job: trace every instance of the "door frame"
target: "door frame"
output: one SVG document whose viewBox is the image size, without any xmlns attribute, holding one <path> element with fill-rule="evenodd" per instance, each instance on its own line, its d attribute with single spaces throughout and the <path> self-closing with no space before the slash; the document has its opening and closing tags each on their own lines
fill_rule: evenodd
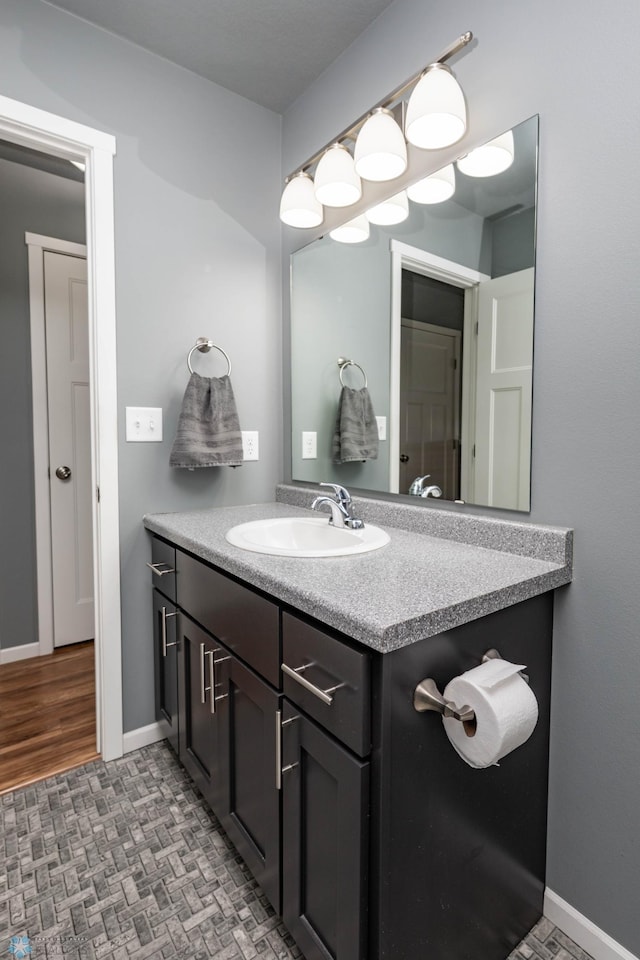
<svg viewBox="0 0 640 960">
<path fill-rule="evenodd" d="M 28 249 L 29 297 L 31 354 L 32 398 L 36 553 L 38 632 L 38 656 L 51 654 L 54 649 L 52 542 L 50 509 L 51 493 L 48 473 L 49 461 L 46 338 L 46 327 L 44 285 L 44 253 L 49 252 L 85 258 L 87 251 L 86 245 L 26 232 L 25 241 Z"/>
<path fill-rule="evenodd" d="M 475 370 L 475 357 L 470 355 L 469 345 L 476 344 L 472 335 L 475 319 L 478 284 L 491 278 L 489 276 L 411 245 L 392 239 L 390 243 L 391 261 L 390 402 L 389 476 L 391 493 L 399 493 L 400 419 L 400 366 L 402 303 L 402 270 L 406 269 L 466 289 L 465 297 L 463 343 L 468 344 L 463 354 L 461 413 L 461 492 L 467 488 L 472 477 L 472 462 L 467 453 L 468 443 L 464 442 L 472 427 L 474 416 L 473 403 L 474 391 L 466 372 Z"/>
<path fill-rule="evenodd" d="M 111 135 L 0 95 L 0 138 L 57 156 L 85 162 L 85 198 L 89 332 L 92 483 L 95 491 L 93 518 L 93 550 L 94 570 L 97 749 L 106 761 L 123 755 L 121 612 L 120 579 L 116 338 L 113 160 L 116 150 L 115 138 Z"/>
</svg>

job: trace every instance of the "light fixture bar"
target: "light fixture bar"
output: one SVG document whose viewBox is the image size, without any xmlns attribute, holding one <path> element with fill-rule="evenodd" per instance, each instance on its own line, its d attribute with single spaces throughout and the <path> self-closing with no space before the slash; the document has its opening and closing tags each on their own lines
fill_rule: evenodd
<svg viewBox="0 0 640 960">
<path fill-rule="evenodd" d="M 285 184 L 300 173 L 308 171 L 323 155 L 331 146 L 349 139 L 354 139 L 360 128 L 375 110 L 381 108 L 390 109 L 422 76 L 428 68 L 424 67 L 408 79 L 377 103 L 370 108 L 345 130 L 326 144 L 285 178 Z M 472 31 L 467 31 L 445 48 L 435 60 L 430 61 L 429 65 L 436 63 L 444 63 L 471 42 L 473 35 Z"/>
</svg>

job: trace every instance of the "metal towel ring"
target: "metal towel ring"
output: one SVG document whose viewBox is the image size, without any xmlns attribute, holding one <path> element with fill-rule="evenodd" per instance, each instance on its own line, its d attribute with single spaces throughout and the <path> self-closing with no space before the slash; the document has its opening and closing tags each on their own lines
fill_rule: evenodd
<svg viewBox="0 0 640 960">
<path fill-rule="evenodd" d="M 194 371 L 191 364 L 191 358 L 195 350 L 205 353 L 213 348 L 220 352 L 226 360 L 228 365 L 227 376 L 229 376 L 231 372 L 231 363 L 228 355 L 222 348 L 208 339 L 203 337 L 199 337 L 194 345 L 189 352 L 187 359 L 187 363 L 189 371 L 192 375 Z"/>
<path fill-rule="evenodd" d="M 337 360 L 340 371 L 339 375 L 341 386 L 345 386 L 343 378 L 343 374 L 345 367 L 352 365 L 359 369 L 364 379 L 364 387 L 367 388 L 368 384 L 367 376 L 363 368 L 359 364 L 352 360 L 340 357 Z"/>
</svg>

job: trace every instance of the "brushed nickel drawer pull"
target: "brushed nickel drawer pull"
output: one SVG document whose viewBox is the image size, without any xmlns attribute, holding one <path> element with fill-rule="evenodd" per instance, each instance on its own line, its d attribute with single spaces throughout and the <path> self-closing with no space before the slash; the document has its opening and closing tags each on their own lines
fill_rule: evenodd
<svg viewBox="0 0 640 960">
<path fill-rule="evenodd" d="M 210 686 L 207 688 L 210 693 L 210 711 L 211 715 L 215 715 L 216 711 L 215 682 L 215 668 L 214 651 L 208 651 L 206 655 L 209 661 L 209 680 Z"/>
<path fill-rule="evenodd" d="M 284 673 L 299 684 L 305 689 L 329 706 L 333 704 L 333 697 L 331 694 L 345 685 L 344 682 L 324 690 L 318 687 L 301 675 L 304 671 L 315 664 L 309 663 L 293 669 L 283 662 L 280 667 Z"/>
<path fill-rule="evenodd" d="M 177 616 L 177 612 L 167 613 L 166 606 L 161 606 L 161 626 L 162 648 L 162 654 L 165 659 L 167 655 L 167 649 L 177 645 L 177 640 L 170 643 L 167 642 L 167 624 L 166 622 L 168 618 Z"/>
<path fill-rule="evenodd" d="M 282 785 L 282 743 L 281 739 L 282 729 L 282 714 L 279 709 L 275 714 L 275 786 L 276 790 L 280 790 Z"/>
<path fill-rule="evenodd" d="M 206 704 L 206 699 L 205 676 L 205 668 L 204 664 L 205 656 L 205 643 L 201 642 L 199 647 L 200 653 L 200 690 L 201 704 Z"/>
<path fill-rule="evenodd" d="M 175 573 L 175 568 L 170 568 L 166 563 L 162 562 L 158 562 L 154 563 L 146 562 L 146 564 L 152 571 L 156 575 L 160 577 L 171 573 Z M 167 567 L 167 569 L 162 570 L 158 569 L 160 567 Z"/>
<path fill-rule="evenodd" d="M 299 762 L 294 762 L 296 763 L 289 764 L 282 768 L 281 773 L 282 774 L 283 774 L 299 766 Z"/>
</svg>

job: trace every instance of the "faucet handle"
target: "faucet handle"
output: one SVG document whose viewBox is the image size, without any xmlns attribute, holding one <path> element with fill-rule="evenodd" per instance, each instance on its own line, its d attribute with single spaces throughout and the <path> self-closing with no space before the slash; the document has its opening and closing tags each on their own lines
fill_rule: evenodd
<svg viewBox="0 0 640 960">
<path fill-rule="evenodd" d="M 337 500 L 345 506 L 351 503 L 351 497 L 346 488 L 339 484 L 328 482 L 320 482 L 319 486 L 331 487 L 334 491 Z"/>
</svg>

